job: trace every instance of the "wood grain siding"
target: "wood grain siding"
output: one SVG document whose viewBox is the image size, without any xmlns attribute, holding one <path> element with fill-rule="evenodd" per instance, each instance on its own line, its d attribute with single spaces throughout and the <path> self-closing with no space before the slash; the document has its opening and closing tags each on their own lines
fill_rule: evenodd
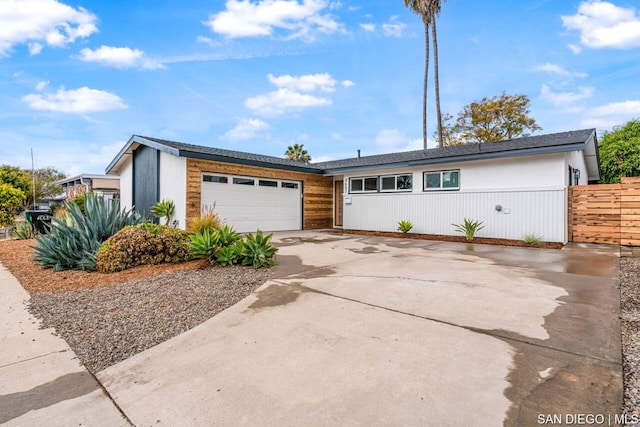
<svg viewBox="0 0 640 427">
<path fill-rule="evenodd" d="M 187 197 L 186 202 L 187 226 L 201 215 L 201 189 L 203 173 L 215 173 L 231 175 L 239 175 L 263 178 L 270 178 L 297 181 L 303 181 L 303 229 L 332 228 L 333 190 L 333 178 L 318 174 L 290 171 L 272 168 L 267 168 L 197 159 L 187 158 Z"/>
<path fill-rule="evenodd" d="M 569 235 L 570 241 L 582 243 L 620 244 L 630 246 L 640 246 L 640 178 L 623 178 L 621 184 L 594 185 L 576 186 L 569 187 Z"/>
</svg>

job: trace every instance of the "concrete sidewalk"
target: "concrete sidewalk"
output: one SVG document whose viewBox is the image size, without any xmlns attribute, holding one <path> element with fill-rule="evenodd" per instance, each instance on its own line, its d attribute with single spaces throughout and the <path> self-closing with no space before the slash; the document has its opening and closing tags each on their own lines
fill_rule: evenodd
<svg viewBox="0 0 640 427">
<path fill-rule="evenodd" d="M 91 374 L 81 365 L 73 352 L 63 339 L 54 335 L 54 329 L 41 330 L 39 321 L 29 314 L 26 307 L 29 296 L 14 276 L 0 264 L 0 424 L 11 426 L 65 426 L 78 425 L 101 426 L 126 426 L 130 425 Z"/>
</svg>

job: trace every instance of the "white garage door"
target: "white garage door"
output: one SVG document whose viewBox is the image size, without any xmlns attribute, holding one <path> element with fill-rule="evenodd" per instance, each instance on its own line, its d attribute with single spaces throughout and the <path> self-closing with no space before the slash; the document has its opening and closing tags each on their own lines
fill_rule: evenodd
<svg viewBox="0 0 640 427">
<path fill-rule="evenodd" d="M 254 232 L 258 229 L 265 231 L 275 231 L 298 230 L 302 229 L 302 183 L 298 181 L 214 174 L 203 174 L 202 183 L 202 193 L 201 197 L 203 208 L 215 206 L 215 210 L 226 224 L 232 225 L 237 232 Z"/>
</svg>

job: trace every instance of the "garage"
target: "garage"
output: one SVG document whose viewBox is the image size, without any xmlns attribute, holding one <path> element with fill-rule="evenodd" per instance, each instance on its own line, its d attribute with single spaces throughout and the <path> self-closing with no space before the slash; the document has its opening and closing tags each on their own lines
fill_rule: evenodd
<svg viewBox="0 0 640 427">
<path fill-rule="evenodd" d="M 225 224 L 232 225 L 238 232 L 253 232 L 259 229 L 265 231 L 279 231 L 302 230 L 302 182 L 298 181 L 244 176 L 213 174 L 202 174 L 202 187 L 201 200 L 203 209 L 213 207 Z"/>
</svg>

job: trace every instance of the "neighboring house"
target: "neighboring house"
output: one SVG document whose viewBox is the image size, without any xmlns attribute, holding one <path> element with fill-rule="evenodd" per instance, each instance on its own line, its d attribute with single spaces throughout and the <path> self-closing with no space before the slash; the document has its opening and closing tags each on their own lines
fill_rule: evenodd
<svg viewBox="0 0 640 427">
<path fill-rule="evenodd" d="M 182 143 L 134 135 L 106 169 L 107 173 L 121 176 L 121 204 L 145 212 L 160 199 L 172 199 L 176 205 L 175 217 L 182 228 L 198 217 L 203 209 L 213 206 L 223 219 L 241 232 L 254 231 L 258 228 L 267 231 L 311 229 L 338 227 L 355 230 L 395 231 L 399 220 L 409 220 L 414 224 L 413 233 L 456 235 L 452 223 L 461 223 L 464 218 L 483 221 L 485 227 L 478 236 L 520 240 L 526 233 L 535 233 L 546 241 L 567 242 L 567 186 L 596 181 L 600 178 L 595 129 L 583 130 L 522 138 L 494 143 L 475 144 L 360 157 L 319 163 L 304 163 L 274 157 Z"/>
<path fill-rule="evenodd" d="M 105 175 L 83 174 L 56 181 L 62 187 L 65 194 L 66 201 L 70 201 L 77 196 L 85 193 L 92 192 L 103 197 L 107 200 L 118 197 L 120 192 L 120 177 L 115 175 Z"/>
</svg>

